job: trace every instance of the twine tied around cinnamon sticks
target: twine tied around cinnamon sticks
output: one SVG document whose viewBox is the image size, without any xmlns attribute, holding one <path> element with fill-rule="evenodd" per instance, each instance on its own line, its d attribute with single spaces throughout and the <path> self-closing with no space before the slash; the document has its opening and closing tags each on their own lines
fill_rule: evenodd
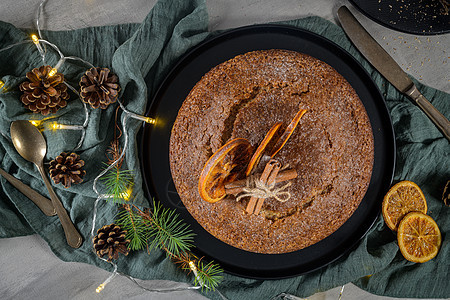
<svg viewBox="0 0 450 300">
<path fill-rule="evenodd" d="M 291 181 L 282 186 L 278 188 L 274 188 L 275 186 L 275 182 L 269 185 L 264 183 L 258 178 L 255 176 L 248 176 L 248 183 L 243 189 L 243 193 L 236 197 L 236 201 L 240 201 L 243 198 L 251 196 L 262 199 L 274 198 L 276 200 L 280 202 L 285 202 L 290 199 L 291 195 L 288 191 L 284 191 L 291 185 Z"/>
<path fill-rule="evenodd" d="M 251 197 L 247 205 L 246 212 L 250 214 L 259 214 L 265 199 L 272 198 L 284 203 L 290 199 L 291 195 L 286 189 L 292 184 L 289 182 L 280 187 L 275 188 L 276 183 L 288 180 L 297 177 L 297 172 L 294 170 L 285 170 L 288 166 L 281 168 L 281 164 L 278 160 L 272 159 L 266 164 L 263 172 L 260 176 L 256 175 L 249 176 L 245 181 L 245 186 L 237 187 L 236 182 L 234 187 L 230 186 L 226 187 L 227 194 L 236 193 L 242 193 L 235 199 L 238 201 L 246 197 Z"/>
</svg>

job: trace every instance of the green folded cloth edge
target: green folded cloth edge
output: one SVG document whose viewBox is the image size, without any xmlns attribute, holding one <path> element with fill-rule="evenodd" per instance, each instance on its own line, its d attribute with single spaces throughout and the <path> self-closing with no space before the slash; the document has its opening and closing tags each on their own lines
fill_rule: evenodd
<svg viewBox="0 0 450 300">
<path fill-rule="evenodd" d="M 283 292 L 304 297 L 353 281 L 357 285 L 374 294 L 397 297 L 425 297 L 444 298 L 450 296 L 449 279 L 449 243 L 445 238 L 449 228 L 449 209 L 439 201 L 443 186 L 449 178 L 449 143 L 420 110 L 379 75 L 350 43 L 340 27 L 316 16 L 282 23 L 312 31 L 329 39 L 348 51 L 366 69 L 385 97 L 395 128 L 397 147 L 396 181 L 406 179 L 414 181 L 422 188 L 427 199 L 430 214 L 437 222 L 443 234 L 443 242 L 440 252 L 436 258 L 424 264 L 415 264 L 404 260 L 397 248 L 395 235 L 385 226 L 381 217 L 356 248 L 328 266 L 305 275 L 283 280 L 252 280 L 226 274 L 218 290 L 230 299 L 267 299 Z M 158 2 L 142 23 L 88 28 L 73 31 L 43 32 L 44 37 L 59 46 L 63 53 L 81 57 L 97 66 L 108 67 L 118 74 L 123 91 L 121 98 L 128 110 L 144 114 L 147 103 L 171 68 L 184 53 L 207 38 L 218 34 L 207 32 L 208 18 L 204 1 L 177 1 L 163 0 Z M 87 136 L 79 153 L 86 162 L 87 176 L 82 184 L 66 189 L 60 186 L 54 186 L 66 207 L 70 207 L 70 215 L 86 240 L 80 249 L 75 250 L 67 246 L 57 217 L 46 217 L 27 199 L 1 177 L 0 206 L 0 236 L 7 237 L 39 233 L 47 242 L 55 254 L 63 260 L 89 263 L 111 271 L 111 266 L 99 260 L 93 252 L 90 237 L 93 206 L 96 196 L 92 189 L 92 182 L 106 160 L 104 154 L 112 138 L 115 108 L 111 106 L 107 110 L 91 110 Z M 10 121 L 37 117 L 20 106 L 18 86 L 27 71 L 43 64 L 34 45 L 30 43 L 1 54 L 0 74 L 8 90 L 0 94 L 0 132 L 0 152 L 3 156 L 1 167 L 45 195 L 46 190 L 34 166 L 18 156 L 8 139 Z M 118 260 L 119 271 L 141 279 L 164 279 L 190 283 L 191 279 L 161 252 L 155 251 L 148 254 L 141 250 Z M 134 120 L 129 123 L 129 145 L 126 157 L 127 168 L 136 172 L 136 205 L 149 206 L 142 188 L 137 148 L 137 132 L 143 123 Z M 47 161 L 62 152 L 74 148 L 79 139 L 78 132 L 45 132 L 49 147 Z M 424 95 L 442 112 L 448 117 L 450 112 L 450 95 L 415 82 Z M 65 124 L 83 124 L 84 115 L 81 103 L 77 99 L 57 113 L 58 121 Z M 0 48 L 29 38 L 27 34 L 9 24 L 0 23 Z M 118 207 L 101 200 L 98 209 L 96 229 L 113 221 Z M 76 64 L 65 64 L 60 70 L 74 86 L 86 68 Z M 49 51 L 49 64 L 55 65 L 58 57 Z M 212 299 L 221 299 L 217 293 L 207 292 L 206 296 Z"/>
</svg>

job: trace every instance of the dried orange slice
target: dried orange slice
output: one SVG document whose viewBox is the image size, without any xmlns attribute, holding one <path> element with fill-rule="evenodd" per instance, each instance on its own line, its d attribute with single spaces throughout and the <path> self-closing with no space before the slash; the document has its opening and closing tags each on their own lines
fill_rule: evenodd
<svg viewBox="0 0 450 300">
<path fill-rule="evenodd" d="M 198 187 L 200 195 L 204 201 L 214 203 L 226 197 L 225 184 L 234 180 L 240 175 L 243 174 L 246 168 L 252 154 L 252 145 L 245 139 L 239 137 L 228 142 L 215 152 L 207 161 L 200 175 L 199 183 Z"/>
<path fill-rule="evenodd" d="M 398 228 L 397 238 L 400 250 L 403 255 L 407 260 L 418 263 L 423 263 L 435 257 L 439 250 L 441 243 L 441 233 L 435 221 L 429 216 L 420 212 L 410 212 L 401 221 Z"/>
<path fill-rule="evenodd" d="M 273 138 L 278 131 L 282 124 L 282 122 L 279 122 L 274 125 L 268 132 L 256 150 L 251 158 L 246 170 L 245 175 L 246 177 L 250 175 L 254 169 L 258 164 L 262 156 Z"/>
<path fill-rule="evenodd" d="M 288 140 L 294 131 L 298 124 L 301 118 L 306 112 L 306 110 L 302 109 L 297 112 L 297 113 L 275 144 L 270 153 L 270 155 L 272 158 L 281 150 Z"/>
<path fill-rule="evenodd" d="M 403 217 L 410 212 L 417 211 L 426 214 L 427 210 L 427 205 L 426 200 L 422 191 L 414 182 L 408 181 L 401 181 L 393 186 L 384 197 L 382 205 L 382 213 L 385 221 L 389 228 L 396 230 Z"/>
</svg>

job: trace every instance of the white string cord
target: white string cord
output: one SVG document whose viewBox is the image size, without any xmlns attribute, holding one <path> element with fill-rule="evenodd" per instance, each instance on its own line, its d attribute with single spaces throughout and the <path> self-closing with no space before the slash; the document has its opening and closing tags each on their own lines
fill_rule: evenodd
<svg viewBox="0 0 450 300">
<path fill-rule="evenodd" d="M 97 184 L 98 180 L 116 165 L 117 165 L 124 155 L 128 142 L 128 136 L 126 132 L 126 123 L 128 118 L 125 114 L 122 120 L 122 124 L 124 133 L 124 146 L 119 158 L 110 165 L 105 169 L 94 179 L 93 186 L 93 191 L 97 194 L 97 198 L 94 204 L 92 223 L 91 234 L 91 241 L 93 241 L 95 234 L 95 226 L 99 201 L 104 199 L 104 195 L 100 194 L 97 188 Z M 117 275 L 117 266 L 113 261 L 108 262 L 105 258 L 100 257 L 100 259 L 106 262 L 110 263 L 114 266 L 114 270 L 110 277 L 99 286 L 96 291 L 99 292 Z"/>
<path fill-rule="evenodd" d="M 341 300 L 342 298 L 345 286 L 346 285 L 342 285 L 338 298 L 338 300 Z"/>
<path fill-rule="evenodd" d="M 38 8 L 36 20 L 36 26 L 38 33 L 39 37 L 43 38 L 42 37 L 42 34 L 40 28 L 40 19 L 41 15 L 43 12 L 43 7 L 47 0 L 42 0 Z"/>
<path fill-rule="evenodd" d="M 94 66 L 89 62 L 81 58 L 72 56 L 67 56 L 69 57 L 65 57 L 65 60 L 72 60 L 79 61 L 87 65 L 91 68 L 95 68 L 95 66 Z"/>
<path fill-rule="evenodd" d="M 42 0 L 38 8 L 36 19 L 36 27 L 38 32 L 38 36 L 39 38 L 43 38 L 40 28 L 40 21 L 41 15 L 43 12 L 43 7 L 47 0 Z M 45 58 L 47 49 L 45 44 L 44 43 L 44 48 L 43 50 L 39 44 L 36 45 L 41 55 L 42 60 L 45 65 Z"/>
<path fill-rule="evenodd" d="M 78 144 L 74 149 L 74 151 L 78 150 L 82 145 L 86 136 L 86 129 L 88 124 L 89 118 L 89 111 L 85 102 L 83 101 L 81 101 L 83 105 L 85 113 L 85 120 L 82 126 L 82 133 Z"/>
<path fill-rule="evenodd" d="M 98 180 L 119 163 L 123 158 L 126 152 L 128 145 L 128 133 L 126 128 L 129 117 L 152 124 L 156 123 L 154 119 L 137 114 L 126 109 L 122 102 L 118 99 L 118 103 L 124 114 L 122 118 L 123 138 L 123 149 L 118 158 L 98 175 L 94 178 L 93 189 L 97 195 L 97 199 L 94 203 L 93 212 L 91 232 L 91 241 L 95 236 L 95 227 L 98 210 L 99 201 L 110 197 L 108 195 L 100 194 L 97 187 Z M 66 60 L 79 61 L 85 64 L 91 68 L 95 68 L 92 64 L 81 58 L 72 56 L 66 57 L 64 55 L 56 45 L 42 38 L 42 33 L 40 27 L 40 19 L 43 12 L 43 7 L 47 0 L 43 0 L 39 5 L 36 22 L 39 38 L 33 37 L 34 40 L 28 40 L 19 42 L 8 46 L 0 50 L 0 52 L 10 49 L 15 46 L 31 42 L 34 42 L 42 57 L 43 62 L 45 63 L 46 46 L 48 46 L 57 52 L 60 57 L 58 62 L 52 71 L 56 71 Z M 203 288 L 209 289 L 201 279 L 198 274 L 195 265 L 190 267 L 200 285 L 167 289 L 149 289 L 139 284 L 136 279 L 128 275 L 117 272 L 117 264 L 111 262 L 101 257 L 100 259 L 111 264 L 114 269 L 110 276 L 96 289 L 98 293 L 112 280 L 119 274 L 128 278 L 139 287 L 147 291 L 164 293 L 171 292 L 189 290 L 197 290 Z M 86 104 L 82 101 L 85 112 L 85 120 L 82 126 L 78 125 L 71 125 L 57 124 L 62 129 L 73 129 L 82 131 L 82 135 L 78 144 L 74 150 L 80 148 L 84 140 L 86 133 L 86 128 L 89 122 L 89 111 Z M 68 88 L 78 96 L 81 100 L 79 92 L 72 86 L 68 83 L 64 82 Z M 227 299 L 217 290 L 216 291 L 223 299 Z M 40 43 L 44 45 L 45 51 L 42 50 Z"/>
<path fill-rule="evenodd" d="M 61 59 L 62 60 L 66 59 L 65 58 L 63 54 L 58 47 L 54 44 L 44 39 L 38 39 L 38 41 L 48 45 L 50 46 L 60 55 Z"/>
<path fill-rule="evenodd" d="M 108 283 L 119 274 L 117 271 L 117 265 L 111 262 L 112 266 L 113 264 L 114 269 L 110 276 L 102 283 L 97 287 L 96 292 L 99 293 L 103 290 Z M 107 260 L 103 259 L 101 259 L 105 261 Z"/>
<path fill-rule="evenodd" d="M 163 293 L 176 292 L 188 290 L 196 290 L 201 289 L 201 286 L 190 286 L 174 288 L 162 289 L 153 289 L 147 288 L 138 283 L 136 279 L 126 274 L 122 273 L 119 272 L 119 274 L 127 278 L 144 290 L 148 291 L 149 292 Z"/>
<path fill-rule="evenodd" d="M 0 48 L 0 52 L 8 50 L 16 46 L 28 43 L 30 43 L 33 41 L 31 40 L 23 40 L 25 41 L 18 42 L 7 46 L 1 49 Z"/>
<path fill-rule="evenodd" d="M 89 111 L 85 102 L 83 101 L 80 102 L 82 103 L 84 110 L 85 114 L 85 118 L 84 122 L 82 126 L 80 126 L 81 134 L 80 140 L 79 141 L 77 145 L 72 151 L 75 151 L 79 149 L 82 145 L 84 141 L 86 134 L 86 130 L 89 120 Z M 68 88 L 72 90 L 79 98 L 81 100 L 79 93 L 75 88 L 65 81 L 64 82 Z"/>
<path fill-rule="evenodd" d="M 97 184 L 98 180 L 110 170 L 118 164 L 125 154 L 128 142 L 128 135 L 125 129 L 126 124 L 128 119 L 128 115 L 126 114 L 125 114 L 122 120 L 124 143 L 123 149 L 117 160 L 116 160 L 100 173 L 94 180 L 93 185 L 93 189 L 95 193 L 99 196 L 101 195 L 97 188 Z M 95 224 L 92 225 L 95 226 Z"/>
<path fill-rule="evenodd" d="M 110 263 L 113 267 L 114 269 L 110 276 L 103 282 L 97 287 L 96 292 L 100 293 L 110 281 L 118 275 L 117 268 L 118 270 L 117 264 L 116 264 L 112 261 L 108 261 L 108 260 L 102 257 L 98 257 L 105 262 Z M 91 242 L 93 242 L 95 235 L 95 225 L 99 201 L 103 199 L 101 195 L 99 195 L 96 200 L 94 204 L 93 213 L 92 225 L 91 232 Z M 94 252 L 94 248 L 92 248 L 93 250 Z"/>
</svg>

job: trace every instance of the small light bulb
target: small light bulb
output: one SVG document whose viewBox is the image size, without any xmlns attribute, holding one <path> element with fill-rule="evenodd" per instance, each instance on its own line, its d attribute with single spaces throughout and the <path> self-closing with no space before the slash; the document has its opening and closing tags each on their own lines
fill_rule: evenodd
<svg viewBox="0 0 450 300">
<path fill-rule="evenodd" d="M 31 120 L 30 123 L 36 127 L 39 127 L 41 125 L 42 121 L 36 120 Z"/>
<path fill-rule="evenodd" d="M 143 121 L 150 124 L 156 124 L 156 119 L 133 113 L 129 113 L 132 118 Z"/>
<path fill-rule="evenodd" d="M 132 189 L 130 186 L 126 191 L 120 194 L 121 198 L 122 198 L 126 201 L 129 201 L 131 197 L 132 193 Z"/>
<path fill-rule="evenodd" d="M 155 124 L 156 123 L 156 119 L 148 117 L 146 117 L 145 122 L 151 124 Z"/>
<path fill-rule="evenodd" d="M 201 287 L 205 287 L 205 285 L 202 279 L 199 275 L 198 272 L 197 267 L 193 261 L 189 261 L 189 266 L 192 271 L 193 272 L 195 277 L 197 281 Z M 207 285 L 206 287 L 208 288 Z"/>
<path fill-rule="evenodd" d="M 30 123 L 34 126 L 40 131 L 43 131 L 44 130 L 43 123 L 45 120 L 45 119 L 43 120 L 29 120 Z"/>
<path fill-rule="evenodd" d="M 74 125 L 60 124 L 56 122 L 51 122 L 53 123 L 46 123 L 46 129 L 53 130 L 51 131 L 60 130 L 82 130 L 85 128 L 81 125 Z"/>
<path fill-rule="evenodd" d="M 36 45 L 39 44 L 39 40 L 36 34 L 32 34 L 34 35 L 31 35 L 31 37 L 33 41 Z"/>
<path fill-rule="evenodd" d="M 44 58 L 45 54 L 45 53 L 41 46 L 39 42 L 39 39 L 37 35 L 36 34 L 32 34 L 34 35 L 31 35 L 31 38 L 33 42 L 36 46 L 41 56 Z"/>
<path fill-rule="evenodd" d="M 50 126 L 52 130 L 55 130 L 60 129 L 60 125 L 55 122 L 50 125 Z"/>
<path fill-rule="evenodd" d="M 102 283 L 102 284 L 99 285 L 96 290 L 96 293 L 100 293 L 104 288 L 105 286 L 106 285 Z"/>
<path fill-rule="evenodd" d="M 57 69 L 56 68 L 52 68 L 48 74 L 48 77 L 52 77 L 57 73 Z"/>
</svg>

